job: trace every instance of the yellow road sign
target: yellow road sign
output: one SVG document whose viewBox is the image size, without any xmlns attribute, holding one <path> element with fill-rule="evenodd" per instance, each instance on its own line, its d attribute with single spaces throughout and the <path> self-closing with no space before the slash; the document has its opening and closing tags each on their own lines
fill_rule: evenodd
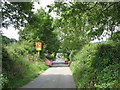
<svg viewBox="0 0 120 90">
<path fill-rule="evenodd" d="M 42 43 L 40 42 L 36 42 L 36 50 L 38 51 L 42 51 Z"/>
</svg>

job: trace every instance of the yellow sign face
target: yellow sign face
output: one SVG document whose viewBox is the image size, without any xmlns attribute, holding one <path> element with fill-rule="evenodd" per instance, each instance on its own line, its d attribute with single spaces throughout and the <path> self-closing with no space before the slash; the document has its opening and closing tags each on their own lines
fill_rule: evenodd
<svg viewBox="0 0 120 90">
<path fill-rule="evenodd" d="M 42 43 L 40 42 L 36 42 L 36 51 L 42 51 Z"/>
</svg>

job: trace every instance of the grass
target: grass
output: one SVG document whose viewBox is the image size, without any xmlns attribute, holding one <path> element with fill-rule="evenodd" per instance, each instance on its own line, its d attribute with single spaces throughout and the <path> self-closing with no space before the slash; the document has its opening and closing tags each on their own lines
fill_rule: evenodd
<svg viewBox="0 0 120 90">
<path fill-rule="evenodd" d="M 4 77 L 3 80 L 3 89 L 7 89 L 9 90 L 11 87 L 11 89 L 21 87 L 29 82 L 34 78 L 41 74 L 44 71 L 49 68 L 49 67 L 44 64 L 44 62 L 40 61 L 39 60 L 37 56 L 38 55 L 28 55 L 22 56 L 24 55 L 19 55 L 18 53 L 14 53 L 9 50 L 6 50 L 4 47 L 3 49 L 3 63 L 2 61 L 3 69 L 3 75 L 7 77 L 6 80 Z"/>
<path fill-rule="evenodd" d="M 39 72 L 28 74 L 24 74 L 24 78 L 21 80 L 18 79 L 14 80 L 14 83 L 17 83 L 15 84 L 14 85 L 13 88 L 16 88 L 21 87 L 26 84 L 33 80 L 35 78 L 43 72 L 42 70 L 41 72 Z"/>
</svg>

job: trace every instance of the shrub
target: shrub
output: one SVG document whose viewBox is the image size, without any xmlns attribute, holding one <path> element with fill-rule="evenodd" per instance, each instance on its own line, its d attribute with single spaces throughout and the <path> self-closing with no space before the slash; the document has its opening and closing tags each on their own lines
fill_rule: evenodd
<svg viewBox="0 0 120 90">
<path fill-rule="evenodd" d="M 89 44 L 83 47 L 73 58 L 77 60 L 73 62 L 75 63 L 71 63 L 71 70 L 72 70 L 75 81 L 78 88 L 97 88 L 118 88 L 120 87 L 118 83 L 119 79 L 120 79 L 119 76 L 118 71 L 120 68 L 119 59 L 120 61 L 120 51 L 119 53 L 120 47 L 120 42 L 113 43 L 111 42 L 112 43 L 95 44 Z"/>
<path fill-rule="evenodd" d="M 5 75 L 3 75 L 3 79 L 2 80 L 4 84 L 2 85 L 4 85 L 3 88 L 16 88 L 20 87 L 25 84 L 32 80 L 34 78 L 38 75 L 43 71 L 47 69 L 49 67 L 47 66 L 41 61 L 40 62 L 37 55 L 33 55 L 27 54 L 29 55 L 23 55 L 25 56 L 18 54 L 20 53 L 14 52 L 14 48 L 12 49 L 13 48 L 8 49 L 3 46 L 2 55 L 3 55 L 2 59 L 3 73 L 5 73 Z M 6 79 L 5 79 L 7 76 L 7 82 L 5 81 Z"/>
</svg>

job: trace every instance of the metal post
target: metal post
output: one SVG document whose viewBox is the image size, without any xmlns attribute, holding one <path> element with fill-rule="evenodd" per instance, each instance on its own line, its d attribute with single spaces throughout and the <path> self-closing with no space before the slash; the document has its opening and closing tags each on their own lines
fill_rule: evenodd
<svg viewBox="0 0 120 90">
<path fill-rule="evenodd" d="M 40 58 L 40 51 L 38 51 L 38 55 Z"/>
</svg>

